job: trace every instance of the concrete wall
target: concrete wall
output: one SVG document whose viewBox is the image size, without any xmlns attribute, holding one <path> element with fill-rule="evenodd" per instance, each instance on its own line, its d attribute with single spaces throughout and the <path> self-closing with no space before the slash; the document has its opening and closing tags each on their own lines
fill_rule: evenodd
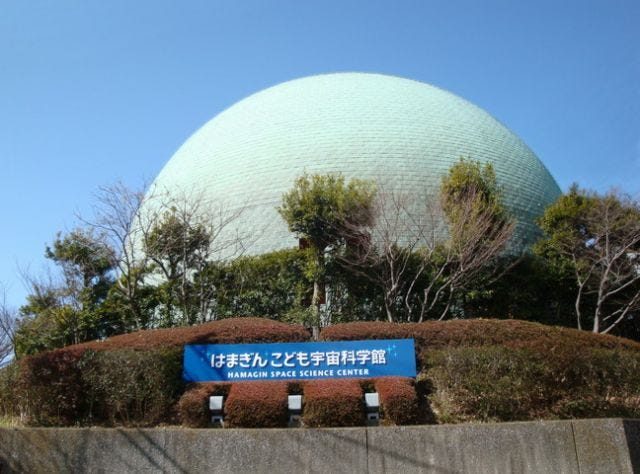
<svg viewBox="0 0 640 474">
<path fill-rule="evenodd" d="M 65 428 L 34 428 L 0 429 L 0 460 L 2 473 L 103 472 L 108 473 L 153 472 L 188 473 L 211 472 L 230 473 L 247 472 L 296 474 L 301 472 L 322 473 L 510 473 L 640 473 L 640 420 L 604 419 L 592 420 L 489 424 L 400 427 L 314 429 L 220 429 L 198 430 L 175 428 L 143 429 Z"/>
</svg>

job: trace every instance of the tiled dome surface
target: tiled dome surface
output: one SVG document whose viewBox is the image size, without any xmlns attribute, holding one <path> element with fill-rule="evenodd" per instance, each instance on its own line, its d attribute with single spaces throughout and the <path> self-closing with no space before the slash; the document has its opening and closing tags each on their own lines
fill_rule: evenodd
<svg viewBox="0 0 640 474">
<path fill-rule="evenodd" d="M 537 233 L 534 220 L 560 193 L 558 186 L 543 164 L 521 140 L 483 110 L 448 92 L 416 81 L 376 74 L 341 73 L 308 77 L 284 83 L 259 92 L 237 103 L 208 122 L 183 144 L 159 174 L 152 187 L 201 195 L 211 202 L 223 201 L 228 209 L 245 208 L 241 217 L 234 225 L 257 236 L 249 252 L 255 254 L 296 245 L 296 240 L 276 211 L 283 193 L 290 189 L 295 178 L 304 173 L 340 173 L 349 178 L 354 177 L 382 181 L 387 189 L 401 190 L 416 198 L 437 192 L 443 174 L 462 157 L 492 163 L 507 206 L 517 218 L 516 246 L 532 243 Z"/>
</svg>

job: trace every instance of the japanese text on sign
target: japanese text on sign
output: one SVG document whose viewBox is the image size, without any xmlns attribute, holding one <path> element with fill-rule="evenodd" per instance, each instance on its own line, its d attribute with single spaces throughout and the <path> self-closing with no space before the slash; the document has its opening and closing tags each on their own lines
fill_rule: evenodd
<svg viewBox="0 0 640 474">
<path fill-rule="evenodd" d="M 186 381 L 272 380 L 318 378 L 399 376 L 415 377 L 415 360 L 413 339 L 397 340 L 349 341 L 310 343 L 215 345 L 190 345 L 185 347 L 184 366 L 184 377 Z"/>
</svg>

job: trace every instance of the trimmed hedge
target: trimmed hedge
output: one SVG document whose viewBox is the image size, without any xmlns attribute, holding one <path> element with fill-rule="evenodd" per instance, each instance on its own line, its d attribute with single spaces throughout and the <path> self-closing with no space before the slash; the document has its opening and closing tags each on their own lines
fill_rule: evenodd
<svg viewBox="0 0 640 474">
<path fill-rule="evenodd" d="M 422 419 L 413 380 L 408 378 L 394 377 L 374 379 L 346 379 L 316 381 L 212 383 L 191 384 L 187 389 L 178 402 L 178 411 L 181 424 L 193 428 L 210 427 L 210 415 L 208 407 L 208 398 L 212 395 L 225 395 L 225 427 L 267 427 L 288 426 L 287 398 L 288 394 L 303 394 L 303 422 L 309 426 L 323 427 L 360 425 L 364 423 L 363 401 L 364 391 L 376 390 L 379 394 L 384 422 L 390 424 L 416 424 Z"/>
<path fill-rule="evenodd" d="M 349 323 L 344 323 L 336 324 L 323 328 L 318 339 L 328 341 L 355 340 L 384 339 L 400 339 L 413 337 L 411 327 L 416 324 L 402 324 L 386 322 L 353 322 Z"/>
<path fill-rule="evenodd" d="M 19 365 L 15 360 L 4 367 L 0 368 L 0 418 L 5 417 L 11 419 L 19 417 L 21 413 L 21 402 L 18 388 L 19 376 Z"/>
<path fill-rule="evenodd" d="M 640 417 L 640 343 L 622 338 L 516 320 L 475 319 L 402 324 L 379 322 L 361 322 L 334 325 L 323 330 L 320 338 L 326 340 L 350 340 L 392 338 L 415 338 L 418 361 L 419 380 L 430 392 L 428 399 L 436 422 L 501 421 L 608 416 Z M 387 409 L 386 418 L 403 425 L 414 421 L 405 419 L 395 421 L 394 417 L 405 416 L 409 411 Z"/>
<path fill-rule="evenodd" d="M 173 403 L 184 387 L 182 380 L 182 351 L 175 348 L 158 348 L 147 351 L 136 351 L 129 349 L 106 351 L 86 351 L 81 361 L 81 376 L 88 400 L 92 403 L 89 407 L 89 420 L 110 425 L 151 426 L 160 423 L 174 423 Z"/>
<path fill-rule="evenodd" d="M 18 397 L 29 424 L 41 426 L 65 426 L 87 424 L 145 426 L 175 422 L 174 406 L 183 387 L 181 374 L 182 364 L 182 349 L 185 344 L 217 343 L 292 342 L 308 340 L 310 334 L 302 327 L 259 318 L 232 318 L 189 327 L 141 331 L 113 337 L 103 341 L 93 341 L 21 358 L 18 379 Z"/>
<path fill-rule="evenodd" d="M 379 378 L 374 380 L 374 386 L 379 395 L 381 408 L 381 417 L 385 423 L 399 425 L 404 425 L 417 424 L 424 420 L 424 416 L 421 416 L 418 398 L 413 379 L 402 377 L 387 377 L 385 378 Z"/>
<path fill-rule="evenodd" d="M 586 348 L 576 351 L 573 347 L 558 351 L 550 358 L 548 353 L 529 349 L 516 349 L 498 346 L 487 346 L 479 348 L 449 348 L 434 352 L 429 356 L 426 377 L 433 387 L 429 400 L 439 423 L 452 423 L 474 421 L 511 421 L 545 419 L 593 417 L 640 417 L 640 353 L 636 351 Z"/>
<path fill-rule="evenodd" d="M 480 319 L 440 321 L 430 321 L 419 323 L 357 322 L 332 325 L 323 329 L 319 338 L 327 341 L 380 339 L 413 338 L 422 350 L 449 347 L 474 347 L 486 345 L 502 345 L 521 348 L 533 346 L 551 349 L 569 344 L 579 347 L 607 348 L 608 349 L 621 348 L 640 351 L 640 343 L 619 337 L 554 326 L 548 326 L 531 322 L 518 320 Z"/>
<path fill-rule="evenodd" d="M 262 318 L 230 318 L 192 326 L 150 330 L 145 330 L 111 337 L 103 341 L 92 341 L 72 346 L 80 349 L 109 350 L 123 347 L 146 350 L 158 347 L 181 347 L 187 344 L 224 344 L 270 342 L 300 342 L 309 340 L 311 334 L 301 325 L 293 325 Z"/>
<path fill-rule="evenodd" d="M 174 349 L 158 349 L 147 351 L 134 351 L 127 349 L 100 352 L 67 348 L 38 354 L 20 360 L 20 372 L 18 377 L 19 397 L 29 424 L 41 426 L 68 426 L 91 423 L 114 425 L 147 426 L 163 422 L 170 422 L 172 418 L 171 407 L 182 386 L 181 375 L 181 351 Z"/>
<path fill-rule="evenodd" d="M 303 423 L 307 426 L 355 426 L 365 424 L 363 388 L 380 393 L 382 423 L 409 424 L 423 422 L 498 421 L 605 416 L 640 417 L 640 344 L 620 338 L 514 320 L 461 320 L 415 324 L 365 323 L 340 324 L 323 329 L 320 337 L 325 340 L 344 340 L 394 338 L 415 338 L 419 373 L 418 383 L 405 378 L 345 379 L 287 382 L 247 382 L 192 384 L 181 394 L 184 386 L 181 378 L 182 346 L 188 343 L 298 342 L 310 339 L 304 327 L 256 318 L 228 319 L 191 327 L 139 332 L 28 356 L 0 372 L 0 386 L 12 388 L 0 394 L 0 413 L 25 416 L 30 425 L 59 426 L 90 424 L 142 426 L 179 422 L 190 427 L 210 426 L 208 397 L 213 394 L 225 395 L 225 426 L 266 427 L 287 425 L 287 393 L 304 394 Z"/>
<path fill-rule="evenodd" d="M 288 385 L 286 381 L 246 381 L 232 384 L 230 392 L 224 406 L 225 418 L 225 426 L 232 427 L 286 427 L 288 422 L 288 410 L 287 405 Z"/>
<path fill-rule="evenodd" d="M 430 321 L 419 323 L 410 323 L 402 324 L 383 322 L 361 322 L 338 324 L 325 328 L 320 335 L 320 339 L 331 341 L 344 340 L 393 339 L 411 338 L 415 339 L 419 372 L 424 366 L 430 350 L 452 347 L 476 347 L 490 345 L 497 345 L 519 349 L 528 348 L 547 353 L 551 356 L 562 349 L 579 350 L 584 347 L 614 349 L 640 350 L 640 343 L 615 336 L 594 333 L 518 320 L 480 319 L 470 320 Z"/>
<path fill-rule="evenodd" d="M 88 399 L 84 396 L 86 389 L 83 383 L 80 367 L 84 351 L 71 348 L 65 348 L 38 354 L 21 359 L 18 380 L 18 392 L 25 415 L 27 423 L 39 426 L 67 426 L 74 425 L 86 420 L 88 413 Z"/>
<path fill-rule="evenodd" d="M 364 395 L 359 381 L 355 379 L 334 379 L 330 380 L 317 380 L 305 382 L 303 386 L 304 407 L 302 420 L 305 425 L 311 427 L 346 426 L 357 426 L 365 424 Z"/>
</svg>

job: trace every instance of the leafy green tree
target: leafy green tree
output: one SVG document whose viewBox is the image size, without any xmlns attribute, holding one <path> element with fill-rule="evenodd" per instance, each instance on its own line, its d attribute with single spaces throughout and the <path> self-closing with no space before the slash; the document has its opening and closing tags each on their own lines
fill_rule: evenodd
<svg viewBox="0 0 640 474">
<path fill-rule="evenodd" d="M 545 234 L 544 238 L 535 245 L 536 253 L 546 259 L 559 275 L 572 275 L 575 291 L 574 307 L 577 327 L 581 330 L 586 322 L 590 322 L 592 331 L 598 333 L 607 333 L 626 321 L 637 317 L 640 310 L 640 203 L 616 192 L 601 195 L 581 189 L 574 184 L 569 191 L 547 208 L 539 223 Z"/>
<path fill-rule="evenodd" d="M 101 237 L 94 234 L 93 230 L 77 229 L 62 237 L 59 233 L 52 247 L 46 247 L 45 256 L 61 268 L 64 281 L 64 295 L 69 297 L 72 304 L 78 307 L 89 307 L 104 299 L 107 289 L 114 283 L 111 272 L 113 268 L 113 250 L 105 244 Z"/>
<path fill-rule="evenodd" d="M 61 278 L 57 284 L 52 281 L 39 281 L 34 278 L 27 278 L 31 290 L 27 298 L 27 303 L 20 308 L 21 317 L 16 335 L 16 350 L 21 353 L 32 353 L 40 350 L 72 344 L 111 334 L 117 331 L 117 325 L 113 320 L 113 315 L 103 312 L 101 306 L 113 284 L 113 253 L 111 248 L 105 244 L 100 235 L 95 234 L 92 230 L 78 228 L 63 236 L 59 234 L 51 246 L 46 247 L 45 256 L 60 268 Z"/>
<path fill-rule="evenodd" d="M 292 189 L 285 193 L 278 211 L 288 225 L 290 230 L 307 245 L 312 266 L 314 287 L 311 305 L 318 315 L 325 300 L 326 274 L 326 256 L 346 244 L 348 240 L 368 234 L 368 230 L 374 221 L 373 204 L 375 189 L 371 182 L 353 179 L 346 183 L 344 177 L 337 175 L 309 175 L 305 174 L 296 180 Z"/>
<path fill-rule="evenodd" d="M 484 227 L 492 227 L 486 230 L 497 230 L 502 228 L 511 221 L 503 204 L 492 165 L 487 162 L 483 165 L 477 162 L 462 159 L 451 167 L 442 179 L 440 191 L 440 200 L 443 211 L 449 224 L 450 240 L 450 245 L 466 245 L 471 241 L 477 246 L 491 245 L 491 232 L 486 232 Z M 482 224 L 482 236 L 477 236 L 479 220 Z"/>
<path fill-rule="evenodd" d="M 151 271 L 159 276 L 159 282 L 156 286 L 159 300 L 162 304 L 163 317 L 159 325 L 168 326 L 186 324 L 193 324 L 197 320 L 199 308 L 195 304 L 196 290 L 194 286 L 194 274 L 202 271 L 207 265 L 212 237 L 202 222 L 194 222 L 190 217 L 181 213 L 176 209 L 165 212 L 160 221 L 151 228 L 149 234 L 145 236 L 144 242 L 145 252 L 151 262 Z"/>
</svg>

